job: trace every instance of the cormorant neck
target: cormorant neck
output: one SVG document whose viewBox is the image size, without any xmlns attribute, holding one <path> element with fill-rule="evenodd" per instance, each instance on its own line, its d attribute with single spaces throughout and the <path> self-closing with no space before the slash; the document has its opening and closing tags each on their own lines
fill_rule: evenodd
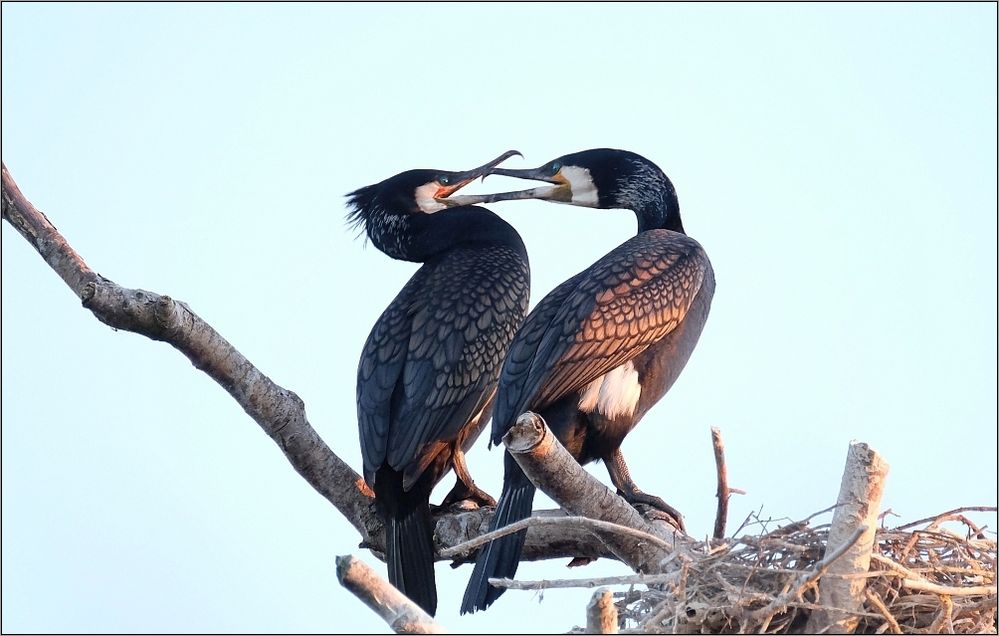
<svg viewBox="0 0 999 636">
<path fill-rule="evenodd" d="M 511 225 L 487 209 L 473 206 L 464 206 L 445 210 L 432 214 L 412 214 L 407 220 L 407 231 L 400 246 L 403 250 L 403 260 L 426 262 L 450 250 L 462 247 L 488 247 L 502 245 L 509 246 L 526 257 L 526 249 L 520 236 Z"/>
<path fill-rule="evenodd" d="M 653 229 L 665 229 L 685 234 L 680 214 L 678 199 L 671 183 L 667 181 L 667 187 L 662 188 L 653 199 L 640 208 L 635 210 L 638 221 L 638 234 Z"/>
</svg>

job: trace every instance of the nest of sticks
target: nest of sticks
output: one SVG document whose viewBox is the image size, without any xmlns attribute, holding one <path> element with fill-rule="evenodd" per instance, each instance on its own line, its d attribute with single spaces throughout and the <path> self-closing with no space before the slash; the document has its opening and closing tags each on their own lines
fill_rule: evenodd
<svg viewBox="0 0 999 636">
<path fill-rule="evenodd" d="M 825 555 L 829 525 L 810 525 L 813 518 L 768 529 L 774 522 L 752 517 L 742 529 L 758 531 L 704 547 L 703 551 L 680 550 L 670 558 L 682 559 L 678 572 L 664 583 L 613 594 L 621 633 L 761 633 L 784 634 L 805 633 L 810 612 L 820 608 L 818 580 L 822 577 L 835 555 Z M 877 533 L 861 609 L 850 613 L 857 618 L 856 633 L 996 633 L 997 598 L 996 593 L 996 533 L 976 525 L 963 514 L 969 510 L 995 512 L 996 508 L 964 508 L 893 528 L 881 527 Z"/>
</svg>

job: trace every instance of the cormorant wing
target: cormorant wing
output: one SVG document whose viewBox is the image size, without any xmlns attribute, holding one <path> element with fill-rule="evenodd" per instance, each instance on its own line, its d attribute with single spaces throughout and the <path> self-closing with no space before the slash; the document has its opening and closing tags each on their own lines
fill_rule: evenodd
<svg viewBox="0 0 999 636">
<path fill-rule="evenodd" d="M 491 399 L 505 352 L 526 311 L 528 281 L 522 267 L 518 268 L 513 258 L 497 261 L 496 256 L 475 258 L 472 252 L 461 251 L 445 256 L 441 261 L 423 266 L 400 294 L 408 293 L 405 326 L 399 324 L 392 347 L 404 341 L 401 364 L 395 372 L 389 412 L 374 412 L 361 429 L 362 440 L 367 436 L 381 452 L 380 459 L 372 452 L 373 470 L 384 461 L 397 470 L 404 471 L 404 487 L 412 485 L 436 454 L 433 447 L 454 441 L 463 428 Z"/>
<path fill-rule="evenodd" d="M 508 352 L 502 368 L 493 413 L 491 443 L 499 445 L 502 437 L 515 422 L 516 418 L 525 410 L 525 405 L 531 394 L 526 391 L 531 385 L 530 376 L 537 357 L 538 349 L 547 332 L 552 328 L 552 322 L 567 297 L 575 290 L 578 283 L 588 270 L 584 270 L 561 284 L 547 294 L 526 318 Z"/>
<path fill-rule="evenodd" d="M 386 460 L 392 414 L 398 411 L 398 404 L 404 396 L 399 383 L 408 353 L 412 319 L 410 309 L 412 299 L 425 280 L 425 271 L 421 268 L 407 283 L 375 323 L 363 347 L 357 373 L 356 397 L 359 433 L 365 480 L 372 485 L 375 472 Z"/>
<path fill-rule="evenodd" d="M 602 258 L 586 270 L 557 288 L 538 305 L 513 343 L 502 373 L 493 426 L 493 440 L 497 443 L 522 411 L 543 408 L 568 395 L 636 356 L 671 332 L 684 318 L 702 283 L 708 266 L 707 258 L 699 244 L 685 235 L 665 230 L 651 230 L 632 238 Z"/>
</svg>

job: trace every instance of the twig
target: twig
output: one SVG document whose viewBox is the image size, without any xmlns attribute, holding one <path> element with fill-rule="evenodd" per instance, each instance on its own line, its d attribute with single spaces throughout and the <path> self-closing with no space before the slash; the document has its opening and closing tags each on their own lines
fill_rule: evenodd
<svg viewBox="0 0 999 636">
<path fill-rule="evenodd" d="M 629 575 L 591 578 L 585 579 L 550 579 L 529 581 L 504 578 L 494 578 L 488 579 L 491 585 L 508 589 L 523 590 L 535 590 L 573 588 L 591 588 L 610 585 L 645 585 L 649 586 L 674 582 L 680 575 L 676 572 L 666 574 L 639 575 Z"/>
<path fill-rule="evenodd" d="M 630 536 L 641 541 L 651 543 L 665 550 L 670 550 L 673 546 L 665 540 L 643 531 L 613 523 L 584 517 L 541 517 L 534 516 L 518 521 L 455 546 L 441 551 L 440 556 L 445 559 L 464 555 L 483 545 L 503 536 L 515 533 L 526 528 L 542 526 L 558 526 L 563 527 L 586 528 L 601 533 L 616 533 Z"/>
<path fill-rule="evenodd" d="M 839 503 L 833 505 L 821 510 L 811 514 L 800 522 L 798 524 L 808 525 L 810 521 L 814 518 L 835 510 L 839 507 Z"/>
<path fill-rule="evenodd" d="M 934 521 L 939 518 L 965 512 L 995 512 L 999 511 L 996 506 L 966 506 L 953 509 L 934 516 L 921 519 L 898 526 L 894 527 L 893 530 L 904 530 L 922 524 Z"/>
<path fill-rule="evenodd" d="M 751 519 L 753 519 L 754 515 L 758 517 L 758 516 L 762 511 L 762 507 L 757 511 L 751 511 L 740 525 L 733 534 L 733 537 L 737 536 L 744 529 L 751 524 Z"/>
<path fill-rule="evenodd" d="M 903 632 L 897 621 L 891 613 L 880 597 L 868 589 L 865 592 L 866 600 L 879 611 L 885 620 L 886 624 L 893 634 L 902 634 Z"/>
<path fill-rule="evenodd" d="M 664 621 L 669 614 L 673 614 L 674 627 L 677 619 L 673 606 L 665 600 L 652 609 L 641 623 L 641 627 L 644 629 L 654 625 L 658 625 Z M 689 572 L 689 561 L 685 560 L 682 565 L 679 574 L 679 589 L 675 590 L 672 596 L 679 599 L 685 598 L 686 592 L 686 583 Z"/>
<path fill-rule="evenodd" d="M 594 593 L 586 608 L 586 634 L 618 634 L 618 613 L 613 601 L 613 594 L 608 589 L 600 589 Z"/>
<path fill-rule="evenodd" d="M 927 629 L 928 633 L 944 633 L 953 634 L 954 632 L 952 621 L 953 611 L 953 603 L 949 596 L 941 596 L 940 600 L 942 608 L 938 616 L 934 621 Z"/>
<path fill-rule="evenodd" d="M 342 585 L 381 617 L 395 633 L 406 634 L 422 634 L 445 633 L 447 631 L 421 608 L 375 572 L 372 568 L 362 561 L 351 555 L 336 557 L 337 578 Z"/>
<path fill-rule="evenodd" d="M 998 595 L 997 585 L 961 586 L 947 586 L 930 582 L 918 573 L 888 558 L 878 554 L 872 554 L 871 559 L 897 572 L 903 577 L 902 584 L 911 590 L 922 591 L 945 596 L 961 596 Z"/>
<path fill-rule="evenodd" d="M 929 531 L 940 530 L 947 531 L 947 528 L 940 528 L 941 525 L 947 521 L 957 521 L 963 524 L 973 532 L 975 538 L 982 539 L 986 536 L 983 529 L 962 514 L 944 514 L 933 521 L 926 529 Z M 966 537 L 959 537 L 963 539 Z"/>
<path fill-rule="evenodd" d="M 711 433 L 717 476 L 717 488 L 716 495 L 718 499 L 716 516 L 712 538 L 721 539 L 725 537 L 725 528 L 727 524 L 728 510 L 728 504 L 731 494 L 728 483 L 727 470 L 724 453 L 724 445 L 720 429 L 712 426 Z"/>
</svg>

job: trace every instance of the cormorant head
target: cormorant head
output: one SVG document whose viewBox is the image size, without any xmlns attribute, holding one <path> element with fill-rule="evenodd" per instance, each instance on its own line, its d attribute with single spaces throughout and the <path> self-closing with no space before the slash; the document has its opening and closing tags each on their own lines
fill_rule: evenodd
<svg viewBox="0 0 999 636">
<path fill-rule="evenodd" d="M 395 258 L 406 258 L 398 252 L 403 249 L 405 230 L 410 216 L 424 214 L 432 214 L 448 208 L 467 204 L 449 196 L 474 180 L 487 174 L 501 162 L 514 155 L 521 155 L 516 151 L 512 150 L 475 169 L 464 171 L 450 171 L 419 169 L 405 171 L 376 184 L 364 187 L 347 194 L 348 221 L 357 226 L 363 226 L 368 236 L 378 248 Z"/>
<path fill-rule="evenodd" d="M 587 150 L 561 156 L 537 168 L 522 170 L 493 168 L 488 173 L 547 182 L 553 184 L 526 190 L 485 195 L 454 196 L 452 202 L 466 205 L 518 199 L 539 199 L 579 206 L 606 209 L 632 209 L 639 218 L 639 231 L 656 227 L 663 227 L 683 232 L 674 186 L 660 168 L 647 159 L 635 153 L 616 149 L 600 148 Z"/>
</svg>

